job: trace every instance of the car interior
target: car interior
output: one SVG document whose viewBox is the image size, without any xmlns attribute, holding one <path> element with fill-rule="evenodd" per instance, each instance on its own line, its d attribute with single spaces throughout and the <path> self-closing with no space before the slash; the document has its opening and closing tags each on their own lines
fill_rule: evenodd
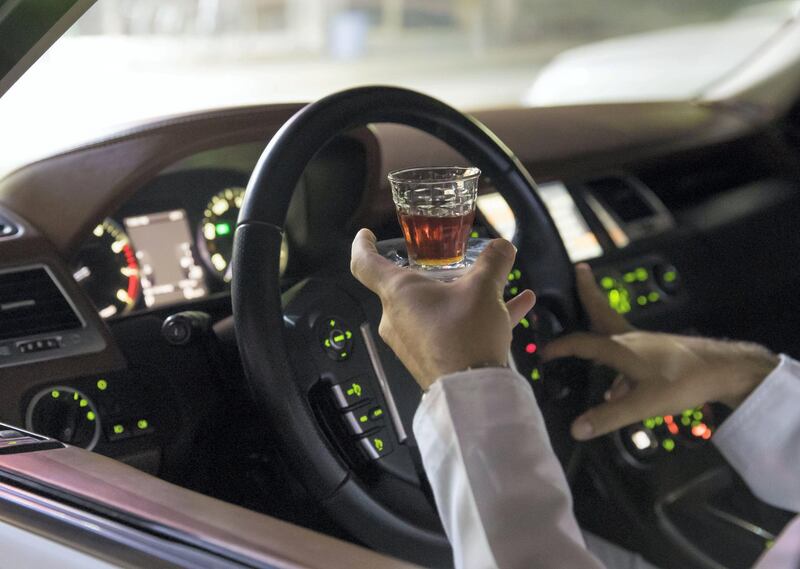
<svg viewBox="0 0 800 569">
<path fill-rule="evenodd" d="M 452 557 L 410 427 L 422 391 L 379 335 L 380 301 L 350 276 L 350 244 L 358 228 L 374 231 L 385 253 L 404 254 L 387 173 L 405 167 L 469 164 L 483 171 L 472 238 L 509 237 L 519 249 L 506 289 L 508 298 L 527 287 L 537 292 L 537 306 L 514 330 L 513 365 L 528 380 L 545 417 L 550 438 L 567 476 L 581 528 L 637 553 L 662 568 L 746 568 L 771 544 L 792 515 L 757 500 L 709 441 L 730 410 L 714 402 L 673 415 L 651 418 L 589 443 L 576 443 L 569 435 L 570 422 L 603 395 L 615 373 L 576 359 L 541 363 L 537 352 L 553 338 L 588 326 L 575 295 L 573 262 L 589 262 L 612 307 L 642 329 L 752 341 L 800 358 L 800 269 L 794 259 L 800 246 L 800 94 L 797 61 L 745 91 L 713 99 L 502 108 L 464 113 L 418 92 L 395 87 L 363 87 L 332 94 L 308 105 L 289 103 L 214 109 L 146 121 L 30 163 L 0 179 L 0 421 L 0 482 L 69 507 L 112 517 L 117 522 L 185 541 L 247 563 L 280 566 L 403 566 L 400 560 L 428 567 L 452 567 Z"/>
</svg>

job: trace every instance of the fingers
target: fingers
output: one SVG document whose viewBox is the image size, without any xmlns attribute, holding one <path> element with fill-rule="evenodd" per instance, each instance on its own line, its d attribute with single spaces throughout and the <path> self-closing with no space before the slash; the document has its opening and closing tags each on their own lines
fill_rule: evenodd
<svg viewBox="0 0 800 569">
<path fill-rule="evenodd" d="M 634 423 L 650 416 L 658 415 L 670 411 L 666 406 L 669 401 L 670 384 L 649 384 L 638 386 L 625 395 L 594 407 L 582 415 L 573 422 L 571 429 L 572 436 L 578 440 L 586 440 L 600 436 Z"/>
<path fill-rule="evenodd" d="M 604 334 L 616 334 L 625 332 L 632 329 L 629 323 L 619 314 L 610 307 L 606 296 L 597 285 L 590 266 L 584 262 L 575 266 L 577 291 L 580 300 L 589 317 L 593 331 Z"/>
<path fill-rule="evenodd" d="M 650 373 L 650 369 L 646 361 L 641 358 L 629 348 L 609 337 L 587 333 L 576 333 L 558 339 L 545 346 L 542 351 L 542 357 L 545 361 L 565 357 L 576 357 L 593 361 L 608 366 L 629 377 L 637 380 Z"/>
<path fill-rule="evenodd" d="M 604 394 L 605 401 L 611 401 L 624 396 L 630 391 L 631 387 L 630 383 L 623 375 L 619 374 L 615 379 L 609 389 Z"/>
<path fill-rule="evenodd" d="M 504 239 L 494 239 L 485 248 L 466 277 L 459 280 L 473 283 L 476 279 L 492 284 L 495 289 L 501 292 L 507 281 L 508 274 L 512 271 L 517 249 L 508 241 Z"/>
<path fill-rule="evenodd" d="M 526 288 L 523 292 L 511 299 L 506 303 L 506 307 L 509 313 L 511 323 L 513 327 L 517 325 L 523 317 L 531 311 L 535 303 L 536 298 L 534 292 Z"/>
<path fill-rule="evenodd" d="M 380 255 L 376 249 L 376 236 L 368 229 L 361 229 L 356 235 L 352 244 L 351 257 L 351 272 L 361 283 L 376 294 L 380 294 L 381 288 L 388 278 L 402 269 Z"/>
</svg>

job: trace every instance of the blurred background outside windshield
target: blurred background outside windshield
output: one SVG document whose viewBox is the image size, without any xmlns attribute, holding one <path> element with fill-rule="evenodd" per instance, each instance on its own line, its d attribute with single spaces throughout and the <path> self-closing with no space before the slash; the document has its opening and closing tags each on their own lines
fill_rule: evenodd
<svg viewBox="0 0 800 569">
<path fill-rule="evenodd" d="M 794 1 L 758 2 L 747 0 L 358 0 L 100 0 L 0 101 L 0 119 L 6 151 L 0 158 L 0 175 L 12 165 L 87 139 L 123 123 L 194 110 L 237 105 L 313 100 L 336 90 L 363 84 L 397 84 L 426 92 L 464 110 L 509 106 L 687 98 L 744 62 L 793 17 Z"/>
</svg>

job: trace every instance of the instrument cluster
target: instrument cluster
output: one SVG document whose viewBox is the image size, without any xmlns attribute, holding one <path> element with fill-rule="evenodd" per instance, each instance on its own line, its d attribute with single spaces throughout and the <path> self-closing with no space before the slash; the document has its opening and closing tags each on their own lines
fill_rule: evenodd
<svg viewBox="0 0 800 569">
<path fill-rule="evenodd" d="M 113 216 L 98 222 L 71 262 L 73 277 L 82 286 L 102 317 L 106 319 L 123 315 L 139 309 L 155 308 L 204 298 L 213 294 L 229 292 L 233 246 L 237 219 L 244 199 L 246 179 L 238 172 L 219 170 L 193 170 L 162 175 L 143 188 Z M 285 238 L 281 250 L 281 275 L 285 270 L 288 260 L 288 245 Z"/>
</svg>

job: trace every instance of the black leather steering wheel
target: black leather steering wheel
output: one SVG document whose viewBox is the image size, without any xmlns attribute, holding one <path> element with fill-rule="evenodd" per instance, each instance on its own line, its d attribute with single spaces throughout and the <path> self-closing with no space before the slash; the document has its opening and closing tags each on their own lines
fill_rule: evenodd
<svg viewBox="0 0 800 569">
<path fill-rule="evenodd" d="M 232 293 L 237 338 L 248 382 L 294 473 L 334 519 L 360 541 L 376 549 L 429 566 L 451 566 L 452 557 L 421 469 L 410 423 L 421 393 L 404 367 L 376 335 L 381 310 L 378 300 L 345 272 L 314 275 L 282 296 L 280 287 L 279 260 L 283 229 L 291 198 L 307 164 L 332 138 L 371 123 L 397 123 L 418 128 L 449 144 L 484 173 L 510 204 L 517 218 L 518 261 L 538 297 L 567 328 L 578 319 L 573 270 L 557 230 L 535 190 L 534 181 L 516 157 L 481 123 L 432 98 L 409 90 L 387 87 L 364 87 L 336 93 L 302 109 L 283 126 L 266 147 L 250 179 L 235 235 Z M 360 438 L 352 432 L 361 427 L 374 434 Z"/>
</svg>

